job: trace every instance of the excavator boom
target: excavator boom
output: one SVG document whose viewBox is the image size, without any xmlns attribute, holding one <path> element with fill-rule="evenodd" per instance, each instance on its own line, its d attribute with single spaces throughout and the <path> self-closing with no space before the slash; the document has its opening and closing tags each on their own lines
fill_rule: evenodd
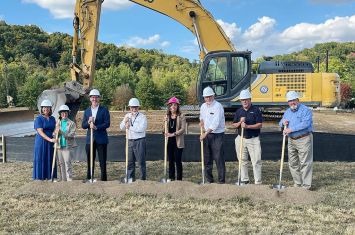
<svg viewBox="0 0 355 235">
<path fill-rule="evenodd" d="M 195 35 L 198 41 L 200 49 L 200 59 L 203 60 L 206 53 L 213 51 L 236 51 L 234 45 L 226 35 L 221 27 L 209 12 L 196 0 L 130 0 L 130 1 L 138 4 L 163 14 L 175 20 L 183 25 Z"/>
<path fill-rule="evenodd" d="M 63 88 L 47 90 L 43 91 L 39 98 L 38 97 L 37 105 L 40 110 L 41 101 L 48 98 L 53 104 L 52 108 L 53 114 L 56 118 L 58 115 L 58 109 L 63 104 L 67 104 L 71 110 L 70 117 L 74 118 L 80 106 L 83 95 L 87 94 L 93 83 L 96 63 L 96 49 L 97 45 L 101 8 L 103 0 L 76 0 L 73 23 L 74 30 L 72 50 L 72 62 L 70 65 L 71 81 L 65 83 Z"/>
</svg>

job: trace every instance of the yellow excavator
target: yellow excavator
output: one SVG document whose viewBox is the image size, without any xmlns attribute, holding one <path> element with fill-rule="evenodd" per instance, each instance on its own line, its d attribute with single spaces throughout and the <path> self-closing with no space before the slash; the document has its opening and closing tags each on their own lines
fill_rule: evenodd
<svg viewBox="0 0 355 235">
<path fill-rule="evenodd" d="M 244 89 L 250 89 L 253 99 L 253 103 L 265 109 L 286 106 L 285 95 L 290 89 L 299 92 L 301 102 L 314 107 L 334 107 L 338 105 L 340 100 L 339 76 L 335 73 L 315 73 L 311 63 L 298 61 L 266 61 L 259 64 L 258 74 L 252 74 L 251 51 L 237 51 L 233 44 L 213 17 L 201 4 L 199 0 L 129 0 L 170 17 L 183 25 L 195 35 L 199 44 L 201 65 L 197 86 L 198 101 L 203 102 L 202 91 L 207 86 L 212 87 L 216 94 L 216 99 L 222 103 L 226 110 L 232 110 L 239 106 L 239 92 Z M 74 30 L 71 71 L 71 81 L 66 83 L 64 88 L 44 91 L 37 101 L 39 105 L 43 99 L 50 99 L 54 105 L 54 114 L 62 103 L 69 105 L 74 116 L 79 107 L 83 96 L 89 92 L 93 83 L 96 57 L 96 48 L 100 17 L 101 7 L 103 0 L 76 0 L 73 24 Z"/>
</svg>

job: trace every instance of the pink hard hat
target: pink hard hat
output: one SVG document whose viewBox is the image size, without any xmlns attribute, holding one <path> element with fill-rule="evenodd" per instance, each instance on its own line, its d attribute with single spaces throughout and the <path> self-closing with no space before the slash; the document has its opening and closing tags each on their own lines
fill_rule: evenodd
<svg viewBox="0 0 355 235">
<path fill-rule="evenodd" d="M 169 99 L 168 104 L 177 103 L 175 104 L 180 104 L 179 98 L 178 100 L 175 96 L 173 97 L 172 97 Z"/>
</svg>

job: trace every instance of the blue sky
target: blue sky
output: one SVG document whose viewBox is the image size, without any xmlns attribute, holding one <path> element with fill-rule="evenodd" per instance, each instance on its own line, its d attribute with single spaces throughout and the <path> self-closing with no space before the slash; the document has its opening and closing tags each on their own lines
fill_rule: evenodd
<svg viewBox="0 0 355 235">
<path fill-rule="evenodd" d="M 204 7 L 211 12 L 215 19 L 219 22 L 238 50 L 251 50 L 254 59 L 263 55 L 273 56 L 271 55 L 288 53 L 311 47 L 316 43 L 332 41 L 342 42 L 349 41 L 355 41 L 355 0 L 200 0 Z M 148 49 L 154 48 L 159 49 L 169 54 L 174 54 L 191 59 L 198 59 L 198 48 L 194 35 L 180 24 L 167 17 L 138 5 L 131 3 L 127 0 L 104 0 L 99 35 L 99 41 L 110 43 Z M 21 25 L 36 24 L 48 33 L 57 32 L 63 32 L 73 35 L 72 22 L 73 8 L 75 0 L 0 0 L 0 20 L 4 20 L 9 24 L 17 24 Z"/>
</svg>

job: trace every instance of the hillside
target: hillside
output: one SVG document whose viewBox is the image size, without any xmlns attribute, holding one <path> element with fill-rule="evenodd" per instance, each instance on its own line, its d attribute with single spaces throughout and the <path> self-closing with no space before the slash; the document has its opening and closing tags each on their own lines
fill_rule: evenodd
<svg viewBox="0 0 355 235">
<path fill-rule="evenodd" d="M 0 21 L 0 107 L 6 107 L 6 93 L 14 98 L 14 103 L 19 106 L 35 107 L 38 95 L 45 89 L 58 86 L 65 81 L 70 80 L 69 66 L 71 61 L 71 50 L 72 38 L 69 34 L 57 33 L 48 34 L 35 25 L 22 26 L 14 25 L 7 25 L 4 21 Z M 127 90 L 127 86 L 119 86 L 128 84 L 128 92 L 138 92 L 149 86 L 153 103 L 148 105 L 152 107 L 162 105 L 169 96 L 174 95 L 181 97 L 184 103 L 190 103 L 195 101 L 187 99 L 190 89 L 197 77 L 198 71 L 198 63 L 189 63 L 188 59 L 173 55 L 168 55 L 158 50 L 152 50 L 118 47 L 112 44 L 98 43 L 96 71 L 94 86 L 101 91 L 103 97 L 102 104 L 115 108 L 121 108 L 119 101 L 115 102 L 116 88 Z"/>
<path fill-rule="evenodd" d="M 191 63 L 186 59 L 178 56 L 165 54 L 161 51 L 119 47 L 113 44 L 99 43 L 97 53 L 97 60 L 94 86 L 100 90 L 103 97 L 102 101 L 104 105 L 108 106 L 112 109 L 122 109 L 127 102 L 127 97 L 134 95 L 143 100 L 143 105 L 149 108 L 159 107 L 164 104 L 168 97 L 175 95 L 181 98 L 184 104 L 196 104 L 195 85 L 198 73 L 199 64 L 195 62 Z M 35 25 L 20 26 L 16 25 L 9 25 L 0 20 L 0 107 L 6 107 L 6 94 L 12 96 L 16 106 L 24 106 L 35 108 L 38 95 L 45 89 L 53 87 L 60 87 L 63 82 L 70 80 L 69 65 L 71 61 L 71 50 L 72 38 L 69 34 L 59 33 L 48 34 Z M 320 71 L 325 71 L 325 51 L 330 50 L 329 72 L 335 72 L 339 74 L 343 82 L 350 84 L 355 91 L 355 42 L 339 43 L 332 42 L 314 45 L 315 47 L 290 54 L 273 56 L 278 60 L 303 60 L 313 62 L 316 68 L 317 56 L 320 56 Z"/>
</svg>

